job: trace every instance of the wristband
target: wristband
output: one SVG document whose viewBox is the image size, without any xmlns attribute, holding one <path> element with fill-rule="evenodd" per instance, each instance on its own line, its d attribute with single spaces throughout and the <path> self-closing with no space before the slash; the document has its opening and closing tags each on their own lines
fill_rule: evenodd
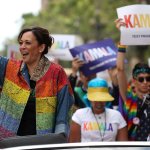
<svg viewBox="0 0 150 150">
<path fill-rule="evenodd" d="M 118 48 L 118 52 L 126 53 L 126 48 Z"/>
<path fill-rule="evenodd" d="M 119 52 L 125 53 L 126 51 L 126 47 L 128 46 L 122 45 L 121 46 L 119 42 L 118 47 L 118 52 Z"/>
</svg>

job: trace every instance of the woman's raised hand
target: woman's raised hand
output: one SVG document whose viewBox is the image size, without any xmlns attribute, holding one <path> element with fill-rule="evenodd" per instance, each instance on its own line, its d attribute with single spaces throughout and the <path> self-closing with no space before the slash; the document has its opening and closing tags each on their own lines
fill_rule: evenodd
<svg viewBox="0 0 150 150">
<path fill-rule="evenodd" d="M 123 26 L 125 27 L 126 25 L 126 23 L 122 21 L 124 20 L 121 18 L 119 18 L 115 20 L 116 28 L 120 30 L 120 27 Z"/>
</svg>

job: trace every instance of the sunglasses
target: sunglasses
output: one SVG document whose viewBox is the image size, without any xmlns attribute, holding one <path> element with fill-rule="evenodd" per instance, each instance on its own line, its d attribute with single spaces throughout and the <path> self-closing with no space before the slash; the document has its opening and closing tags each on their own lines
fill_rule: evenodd
<svg viewBox="0 0 150 150">
<path fill-rule="evenodd" d="M 145 79 L 147 81 L 145 82 L 150 82 L 150 76 L 146 77 L 138 77 L 137 80 L 142 83 L 142 81 L 143 83 Z"/>
</svg>

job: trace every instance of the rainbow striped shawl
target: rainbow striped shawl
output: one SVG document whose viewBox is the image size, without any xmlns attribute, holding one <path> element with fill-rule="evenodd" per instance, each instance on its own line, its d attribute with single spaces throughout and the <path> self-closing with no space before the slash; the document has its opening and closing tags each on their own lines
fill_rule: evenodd
<svg viewBox="0 0 150 150">
<path fill-rule="evenodd" d="M 125 102 L 123 104 L 123 101 L 121 97 L 120 95 L 120 97 L 119 104 L 120 102 L 119 106 L 119 110 L 127 122 L 128 127 L 128 131 L 130 131 L 133 124 L 133 118 L 136 117 L 137 111 L 137 100 L 138 98 L 135 92 L 133 92 L 133 91 L 131 87 L 132 86 L 128 86 L 127 93 L 127 98 Z M 136 140 L 135 139 L 136 133 L 136 128 L 134 128 L 129 136 L 129 140 L 132 141 Z"/>
</svg>

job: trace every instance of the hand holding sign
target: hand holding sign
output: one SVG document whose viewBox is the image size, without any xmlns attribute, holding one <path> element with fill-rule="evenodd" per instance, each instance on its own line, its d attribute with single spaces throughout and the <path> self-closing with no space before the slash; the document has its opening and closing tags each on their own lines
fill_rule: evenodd
<svg viewBox="0 0 150 150">
<path fill-rule="evenodd" d="M 116 26 L 117 29 L 118 27 L 119 31 L 121 27 L 125 27 L 126 25 L 125 21 L 124 23 L 123 20 L 124 19 L 120 18 L 115 20 Z"/>
<path fill-rule="evenodd" d="M 120 19 L 116 20 L 116 27 L 119 28 L 120 28 L 121 34 L 121 38 L 120 42 L 124 45 L 149 45 L 150 43 L 150 15 L 149 11 L 150 9 L 150 5 L 145 5 L 141 4 L 143 5 L 132 5 L 119 8 L 117 8 L 117 10 L 118 18 L 122 18 L 122 20 Z M 125 27 L 119 27 L 123 25 Z M 124 22 L 125 24 L 122 23 Z"/>
<path fill-rule="evenodd" d="M 93 43 L 81 45 L 82 46 L 75 47 L 71 49 L 70 50 L 71 53 L 73 57 L 77 57 L 84 61 L 84 65 L 80 68 L 84 74 L 84 75 L 88 76 L 96 73 L 107 69 L 115 66 L 116 64 L 116 54 L 117 48 L 114 44 L 112 40 L 113 39 L 105 39 L 105 40 Z"/>
<path fill-rule="evenodd" d="M 72 62 L 72 75 L 75 76 L 76 76 L 76 75 L 79 70 L 79 68 L 83 66 L 84 65 L 84 61 L 77 57 L 75 57 Z"/>
</svg>

